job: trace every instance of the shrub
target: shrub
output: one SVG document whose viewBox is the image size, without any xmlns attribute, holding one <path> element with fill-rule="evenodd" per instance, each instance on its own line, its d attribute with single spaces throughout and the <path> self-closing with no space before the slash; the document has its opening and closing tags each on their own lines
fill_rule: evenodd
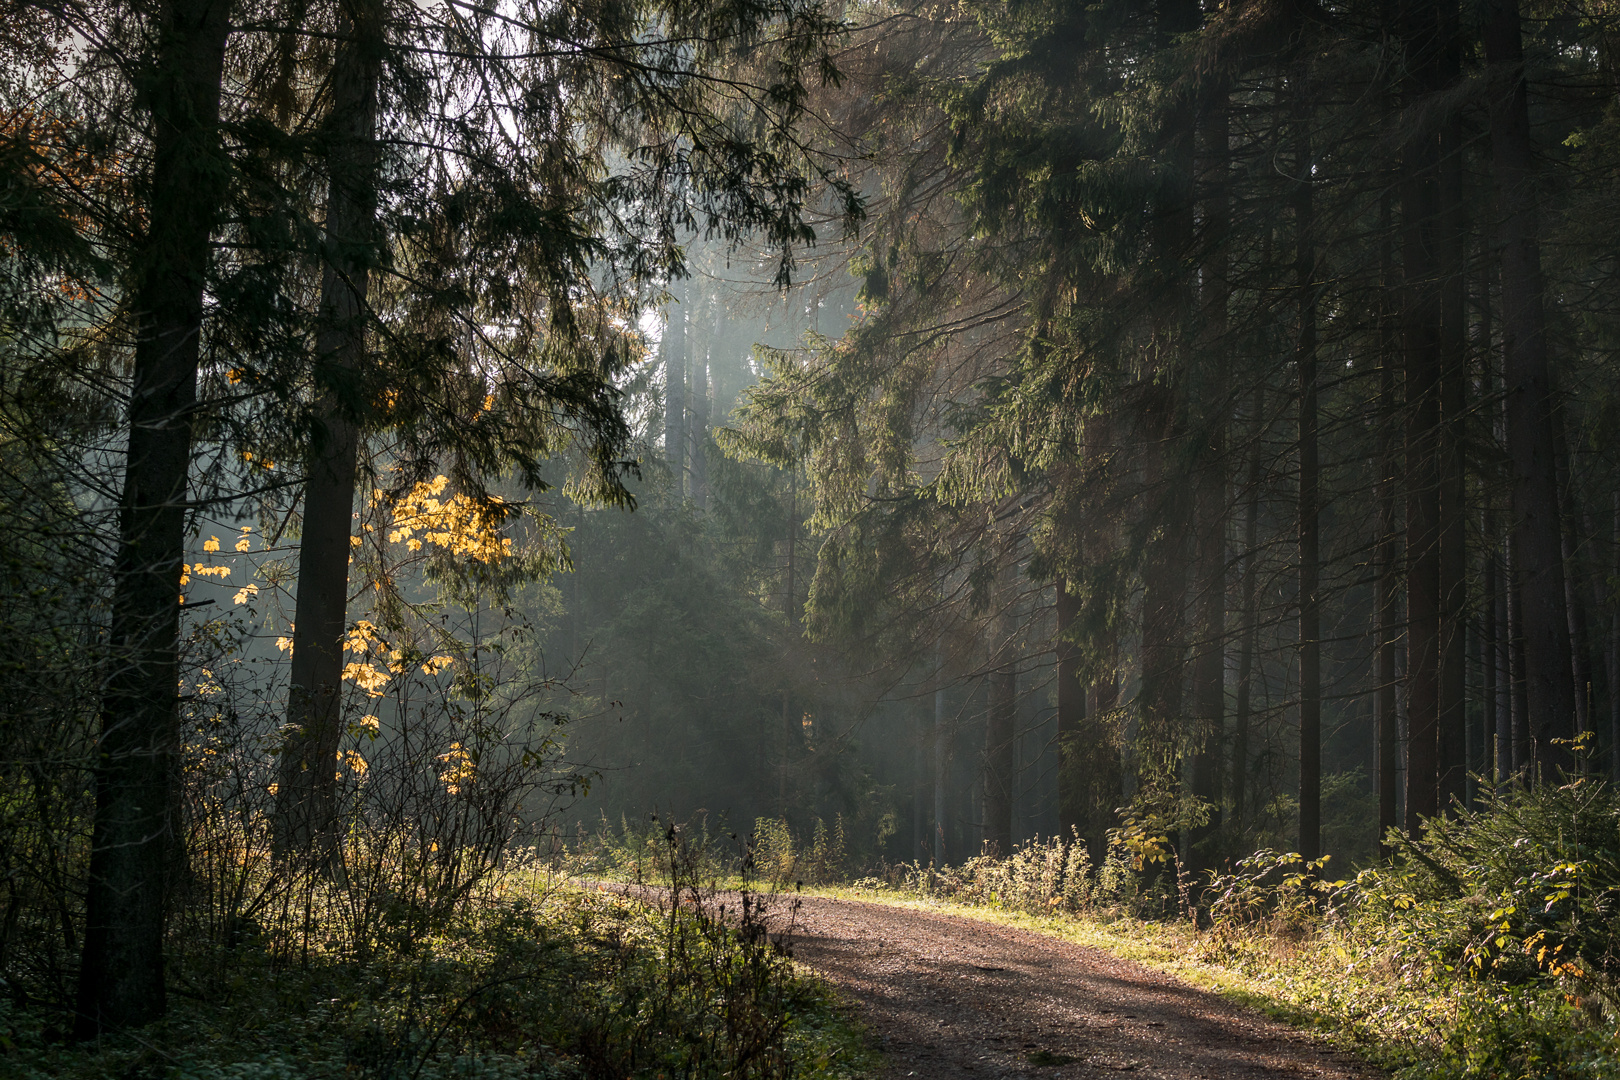
<svg viewBox="0 0 1620 1080">
<path fill-rule="evenodd" d="M 1514 789 L 1487 799 L 1480 808 L 1432 821 L 1419 840 L 1392 834 L 1395 862 L 1360 874 L 1356 890 L 1360 925 L 1430 975 L 1461 973 L 1512 984 L 1538 982 L 1551 985 L 1613 1016 L 1620 1004 L 1615 982 L 1620 973 L 1620 800 L 1611 784 L 1586 778 L 1530 790 Z"/>
</svg>

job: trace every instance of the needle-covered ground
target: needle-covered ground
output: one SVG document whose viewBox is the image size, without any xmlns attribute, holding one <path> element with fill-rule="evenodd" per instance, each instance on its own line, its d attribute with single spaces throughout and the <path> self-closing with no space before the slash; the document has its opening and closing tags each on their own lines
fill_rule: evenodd
<svg viewBox="0 0 1620 1080">
<path fill-rule="evenodd" d="M 1086 1078 L 1120 1074 L 1188 1080 L 1258 1077 L 1372 1077 L 1382 1075 L 1353 1056 L 1218 996 L 1109 953 L 1019 929 L 906 907 L 806 896 L 792 913 L 795 957 L 826 977 L 858 1008 L 875 1041 L 887 1054 L 882 1076 L 940 1078 L 1011 1076 Z M 788 908 L 779 907 L 776 919 L 788 919 Z"/>
</svg>

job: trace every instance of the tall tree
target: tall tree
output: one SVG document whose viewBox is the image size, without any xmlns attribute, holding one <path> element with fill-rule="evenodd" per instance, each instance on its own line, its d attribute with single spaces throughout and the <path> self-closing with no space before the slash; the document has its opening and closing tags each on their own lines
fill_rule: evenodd
<svg viewBox="0 0 1620 1080">
<path fill-rule="evenodd" d="M 1298 625 L 1300 702 L 1299 709 L 1298 852 L 1309 863 L 1321 856 L 1320 804 L 1321 800 L 1321 705 L 1320 482 L 1317 334 L 1317 262 L 1313 192 L 1313 162 L 1310 146 L 1307 80 L 1303 63 L 1296 65 L 1295 85 L 1290 88 L 1297 101 L 1294 165 L 1295 288 L 1298 310 L 1294 355 L 1298 381 L 1299 476 L 1297 510 L 1298 548 Z"/>
<path fill-rule="evenodd" d="M 108 675 L 103 690 L 96 795 L 75 1032 L 81 1038 L 151 1022 L 165 1012 L 164 925 L 168 864 L 175 841 L 171 779 L 176 771 L 180 594 L 205 292 L 214 230 L 220 222 L 229 171 L 220 146 L 219 114 L 230 6 L 226 0 L 170 0 L 154 18 L 152 51 L 139 74 L 150 119 L 151 156 L 144 182 L 146 226 L 130 256 L 129 287 L 138 325 L 126 426 L 128 430 L 111 607 Z"/>
<path fill-rule="evenodd" d="M 1441 611 L 1440 489 L 1442 485 L 1439 388 L 1442 360 L 1437 248 L 1439 147 L 1434 122 L 1427 116 L 1412 125 L 1402 152 L 1402 191 L 1403 345 L 1407 418 L 1405 446 L 1407 590 L 1407 729 L 1405 827 L 1414 836 L 1438 810 Z M 1441 89 L 1442 49 L 1436 0 L 1405 0 L 1400 25 L 1407 73 L 1406 106 L 1421 111 Z"/>
<path fill-rule="evenodd" d="M 385 54 L 384 7 L 381 0 L 339 0 L 336 41 L 330 79 L 331 106 L 324 134 L 327 182 L 323 269 L 315 344 L 317 383 L 323 390 L 310 443 L 299 558 L 287 738 L 280 755 L 274 843 L 282 854 L 301 852 L 329 861 L 338 826 L 335 763 L 344 725 L 340 710 L 356 479 L 363 403 L 356 392 L 373 381 L 364 374 L 369 329 L 368 288 L 374 262 L 377 200 L 379 83 Z"/>
<path fill-rule="evenodd" d="M 686 396 L 688 359 L 687 332 L 688 312 L 686 302 L 687 290 L 683 282 L 673 282 L 671 286 L 672 301 L 666 315 L 664 334 L 661 343 L 664 360 L 665 406 L 665 436 L 664 455 L 672 474 L 672 482 L 677 493 L 685 490 L 685 481 L 688 410 Z"/>
<path fill-rule="evenodd" d="M 1377 432 L 1375 494 L 1375 529 L 1374 664 L 1375 768 L 1378 790 L 1380 850 L 1390 829 L 1399 827 L 1399 739 L 1397 650 L 1400 631 L 1400 536 L 1397 515 L 1398 492 L 1401 484 L 1399 441 L 1397 437 L 1400 356 L 1393 227 L 1392 200 L 1387 193 L 1380 200 L 1380 304 L 1377 327 L 1379 352 L 1378 386 L 1375 410 Z"/>
<path fill-rule="evenodd" d="M 1448 107 L 1438 121 L 1435 244 L 1439 300 L 1439 365 L 1436 395 L 1441 420 L 1435 436 L 1438 507 L 1436 565 L 1440 619 L 1437 666 L 1436 731 L 1436 807 L 1446 811 L 1465 799 L 1467 782 L 1466 695 L 1468 597 L 1466 450 L 1468 427 L 1467 392 L 1469 373 L 1467 344 L 1466 203 L 1464 187 L 1464 148 L 1461 111 Z M 1462 40 L 1457 0 L 1438 0 L 1437 11 L 1438 54 L 1435 81 L 1441 89 L 1452 89 L 1461 77 Z"/>
<path fill-rule="evenodd" d="M 1196 101 L 1186 86 L 1173 86 L 1159 135 L 1163 175 L 1152 199 L 1151 259 L 1158 293 L 1152 340 L 1134 405 L 1136 430 L 1147 480 L 1144 528 L 1148 535 L 1143 552 L 1142 660 L 1139 739 L 1149 752 L 1145 764 L 1165 774 L 1151 778 L 1180 788 L 1180 773 L 1193 734 L 1182 729 L 1187 644 L 1186 607 L 1193 502 L 1180 478 L 1187 450 L 1188 406 L 1184 399 L 1188 357 L 1182 354 L 1184 331 L 1182 324 L 1193 304 L 1184 266 L 1194 251 L 1196 213 L 1194 193 Z M 1198 27 L 1201 18 L 1197 0 L 1160 0 L 1155 9 L 1154 44 L 1161 50 Z"/>
<path fill-rule="evenodd" d="M 1490 110 L 1492 167 L 1498 195 L 1504 366 L 1505 434 L 1510 470 L 1511 531 L 1510 587 L 1522 657 L 1526 763 L 1543 780 L 1554 780 L 1556 769 L 1572 769 L 1575 762 L 1566 742 L 1575 735 L 1571 648 L 1565 590 L 1561 524 L 1558 499 L 1553 390 L 1548 349 L 1533 150 L 1531 146 L 1520 11 L 1517 0 L 1487 0 L 1482 16 Z"/>
<path fill-rule="evenodd" d="M 1002 855 L 1012 854 L 1013 846 L 1013 822 L 1017 772 L 1017 670 L 1013 663 L 1004 663 L 988 675 L 989 688 L 985 746 L 984 791 L 984 833 L 987 846 Z"/>
<path fill-rule="evenodd" d="M 1199 295 L 1202 350 L 1209 354 L 1201 366 L 1214 371 L 1199 396 L 1208 400 L 1201 412 L 1202 447 L 1198 456 L 1194 513 L 1197 524 L 1197 625 L 1191 675 L 1191 696 L 1196 724 L 1191 767 L 1192 794 L 1210 808 L 1210 820 L 1190 834 L 1187 861 L 1195 871 L 1210 863 L 1213 852 L 1207 850 L 1221 831 L 1221 752 L 1225 736 L 1228 483 L 1227 436 L 1230 413 L 1227 346 L 1230 260 L 1227 248 L 1232 221 L 1229 190 L 1230 126 L 1227 93 L 1211 93 L 1202 108 L 1200 202 L 1203 229 Z"/>
</svg>

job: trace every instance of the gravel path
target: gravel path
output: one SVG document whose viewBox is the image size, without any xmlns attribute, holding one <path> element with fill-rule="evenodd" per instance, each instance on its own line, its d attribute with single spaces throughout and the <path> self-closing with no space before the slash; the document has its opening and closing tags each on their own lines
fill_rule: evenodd
<svg viewBox="0 0 1620 1080">
<path fill-rule="evenodd" d="M 1372 1078 L 1383 1075 L 1351 1056 L 1332 1050 L 1307 1035 L 1146 968 L 1102 952 L 1041 935 L 952 916 L 877 904 L 806 897 L 798 909 L 792 939 L 795 957 L 822 973 L 860 1006 L 861 1016 L 887 1055 L 885 1078 L 917 1077 L 944 1080 L 991 1077 L 1090 1078 L 1121 1074 L 1186 1080 L 1264 1077 Z M 778 906 L 775 922 L 789 916 Z"/>
</svg>

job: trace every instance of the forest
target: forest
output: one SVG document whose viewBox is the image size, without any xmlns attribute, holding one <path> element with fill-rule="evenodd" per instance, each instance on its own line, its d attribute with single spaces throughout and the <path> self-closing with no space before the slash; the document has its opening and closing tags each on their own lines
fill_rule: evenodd
<svg viewBox="0 0 1620 1080">
<path fill-rule="evenodd" d="M 23 1077 L 859 1077 L 901 1074 L 888 1029 L 816 961 L 817 896 L 959 913 L 1106 949 L 1286 1018 L 1400 1076 L 1620 1078 L 1620 7 L 1607 0 L 4 0 L 0 0 L 0 634 L 0 1070 Z M 1027 1042 L 1020 1069 L 1114 1066 Z"/>
</svg>

